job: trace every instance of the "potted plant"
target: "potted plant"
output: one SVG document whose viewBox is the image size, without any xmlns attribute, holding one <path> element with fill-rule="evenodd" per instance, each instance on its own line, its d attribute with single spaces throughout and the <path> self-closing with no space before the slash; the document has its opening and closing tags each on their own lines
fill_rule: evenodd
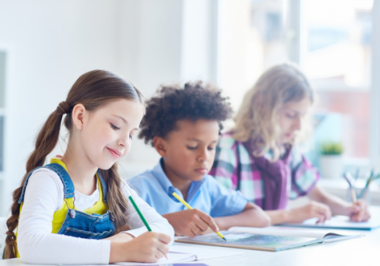
<svg viewBox="0 0 380 266">
<path fill-rule="evenodd" d="M 341 142 L 325 142 L 321 144 L 320 153 L 321 153 L 320 160 L 321 176 L 324 178 L 335 179 L 340 178 L 343 172 L 343 164 L 342 159 L 343 147 Z"/>
</svg>

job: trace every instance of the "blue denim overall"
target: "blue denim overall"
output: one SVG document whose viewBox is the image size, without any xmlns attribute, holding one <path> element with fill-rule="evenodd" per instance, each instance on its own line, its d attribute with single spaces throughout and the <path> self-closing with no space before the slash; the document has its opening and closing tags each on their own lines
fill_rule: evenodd
<svg viewBox="0 0 380 266">
<path fill-rule="evenodd" d="M 68 209 L 65 220 L 57 233 L 58 234 L 66 235 L 76 237 L 92 239 L 102 239 L 112 235 L 115 231 L 114 218 L 108 210 L 104 215 L 95 214 L 97 213 L 90 214 L 71 208 L 70 209 L 66 199 L 74 197 L 74 191 L 75 189 L 72 181 L 68 173 L 60 164 L 53 163 L 43 166 L 43 167 L 53 171 L 59 176 L 63 184 L 64 190 L 64 201 L 66 202 Z M 101 175 L 97 173 L 102 187 L 103 195 L 103 200 L 107 207 L 107 187 Z M 24 184 L 20 198 L 18 202 L 19 204 L 23 203 L 25 190 L 29 179 L 32 173 L 37 169 L 42 167 L 38 167 L 28 174 Z"/>
</svg>

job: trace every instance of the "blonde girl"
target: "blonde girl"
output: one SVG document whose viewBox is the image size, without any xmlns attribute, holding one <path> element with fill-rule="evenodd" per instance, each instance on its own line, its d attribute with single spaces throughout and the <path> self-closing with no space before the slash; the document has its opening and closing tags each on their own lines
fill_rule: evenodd
<svg viewBox="0 0 380 266">
<path fill-rule="evenodd" d="M 273 224 L 289 222 L 301 222 L 310 218 L 318 218 L 318 222 L 323 222 L 335 214 L 346 215 L 354 221 L 366 221 L 370 217 L 367 204 L 362 200 L 353 205 L 323 191 L 317 184 L 320 177 L 318 172 L 298 150 L 295 144 L 297 139 L 307 128 L 305 118 L 314 100 L 314 93 L 308 81 L 302 72 L 294 65 L 285 63 L 271 68 L 262 74 L 254 86 L 246 94 L 242 104 L 235 118 L 235 125 L 232 130 L 224 134 L 219 141 L 213 168 L 210 173 L 224 186 L 241 191 L 246 198 L 263 208 L 270 217 Z M 307 204 L 299 208 L 287 209 L 288 200 L 305 195 L 312 200 Z"/>
<path fill-rule="evenodd" d="M 14 191 L 10 217 L 7 222 L 8 230 L 6 240 L 5 258 L 21 257 L 25 263 L 52 264 L 106 264 L 123 261 L 156 262 L 168 252 L 168 245 L 174 234 L 172 227 L 137 195 L 119 176 L 117 170 L 117 161 L 131 149 L 131 139 L 137 130 L 144 113 L 141 94 L 135 87 L 109 72 L 100 70 L 95 70 L 84 74 L 77 80 L 69 92 L 67 99 L 59 104 L 55 111 L 51 113 L 38 135 L 33 152 L 26 163 L 26 173 L 19 188 Z M 45 161 L 56 145 L 59 137 L 61 123 L 63 116 L 65 126 L 70 134 L 66 151 L 61 159 L 53 158 L 50 164 L 44 166 Z M 135 210 L 127 199 L 131 194 L 154 232 L 148 232 Z"/>
</svg>

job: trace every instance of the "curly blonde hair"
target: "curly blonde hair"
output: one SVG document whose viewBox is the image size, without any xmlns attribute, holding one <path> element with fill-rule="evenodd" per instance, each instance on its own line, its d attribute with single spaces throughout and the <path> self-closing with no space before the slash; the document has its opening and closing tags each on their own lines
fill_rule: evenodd
<svg viewBox="0 0 380 266">
<path fill-rule="evenodd" d="M 234 119 L 235 123 L 233 130 L 233 136 L 235 140 L 243 142 L 250 141 L 254 147 L 253 155 L 257 157 L 262 156 L 269 151 L 273 152 L 272 161 L 278 160 L 281 154 L 281 148 L 282 144 L 277 142 L 277 136 L 279 135 L 278 116 L 278 111 L 285 103 L 293 101 L 299 101 L 307 97 L 314 103 L 314 93 L 306 77 L 295 65 L 288 63 L 273 66 L 261 75 L 255 85 L 246 93 L 243 101 Z M 307 128 L 304 124 L 303 131 Z"/>
</svg>

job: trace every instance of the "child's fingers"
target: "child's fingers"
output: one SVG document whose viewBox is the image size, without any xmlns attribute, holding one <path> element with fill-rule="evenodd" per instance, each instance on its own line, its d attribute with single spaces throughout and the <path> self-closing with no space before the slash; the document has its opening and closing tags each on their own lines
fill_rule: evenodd
<svg viewBox="0 0 380 266">
<path fill-rule="evenodd" d="M 190 231 L 192 233 L 187 236 L 191 237 L 195 237 L 196 235 L 200 235 L 198 234 L 197 233 L 197 232 L 193 230 L 195 228 L 191 228 Z"/>
<path fill-rule="evenodd" d="M 208 215 L 204 213 L 203 212 L 201 216 L 200 214 L 200 218 L 215 232 L 220 230 L 219 229 L 216 224 L 214 220 Z"/>
<path fill-rule="evenodd" d="M 316 223 L 324 223 L 326 221 L 326 217 L 322 214 L 317 214 L 317 217 L 318 219 Z"/>
<path fill-rule="evenodd" d="M 165 244 L 161 243 L 158 243 L 157 248 L 158 251 L 160 251 L 156 254 L 160 257 L 158 257 L 159 259 L 166 255 L 169 251 L 169 246 Z"/>
<path fill-rule="evenodd" d="M 351 216 L 351 220 L 354 221 L 360 222 L 367 221 L 370 217 L 370 213 L 369 215 L 368 209 L 366 205 L 363 205 L 359 211 L 353 215 Z"/>
<path fill-rule="evenodd" d="M 200 235 L 202 231 L 201 230 L 197 225 L 196 223 L 193 223 L 191 227 L 191 230 L 194 235 Z"/>
<path fill-rule="evenodd" d="M 204 232 L 209 228 L 208 224 L 204 222 L 201 218 L 197 218 L 195 221 L 195 225 L 199 228 L 200 232 Z"/>
<path fill-rule="evenodd" d="M 170 243 L 171 241 L 171 237 L 169 235 L 161 233 L 157 233 L 158 240 L 164 244 L 166 244 L 166 245 Z"/>
<path fill-rule="evenodd" d="M 316 209 L 316 211 L 318 214 L 323 215 L 324 219 L 323 223 L 326 220 L 330 219 L 332 215 L 331 209 L 326 205 L 324 204 L 319 204 Z"/>
</svg>

